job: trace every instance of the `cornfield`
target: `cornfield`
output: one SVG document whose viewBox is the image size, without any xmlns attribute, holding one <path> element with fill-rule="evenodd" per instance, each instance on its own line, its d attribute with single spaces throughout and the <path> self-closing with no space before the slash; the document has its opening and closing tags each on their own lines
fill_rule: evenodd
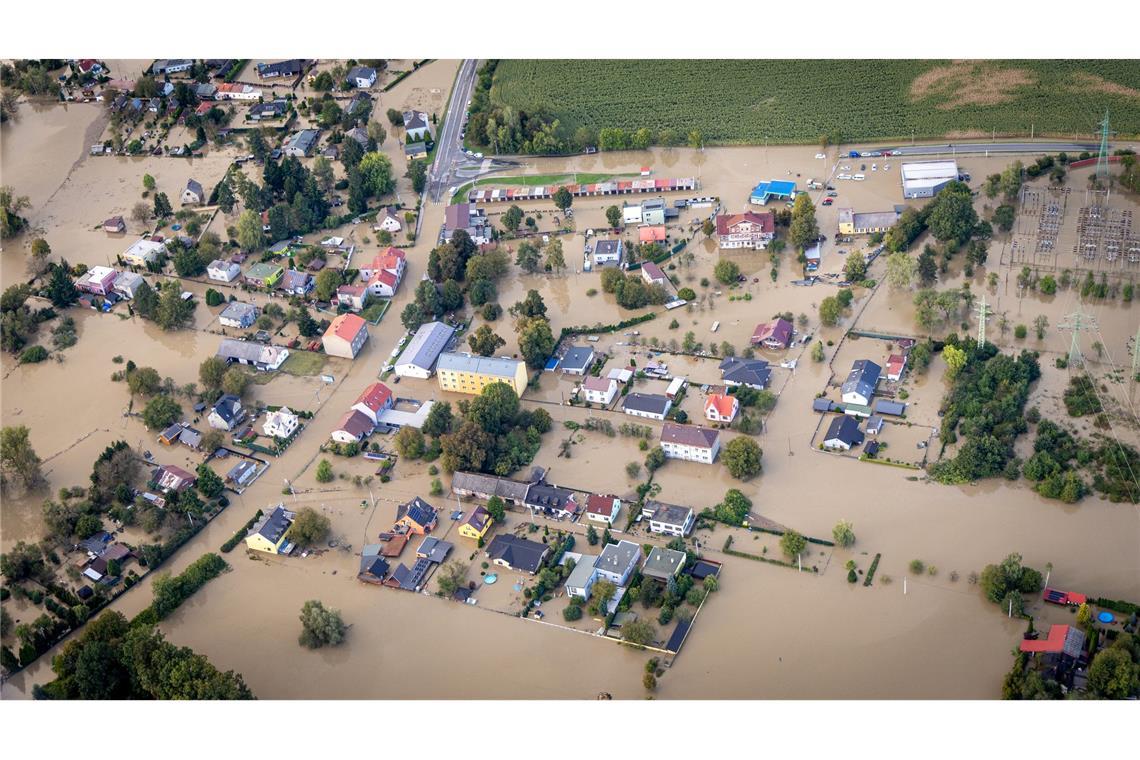
<svg viewBox="0 0 1140 760">
<path fill-rule="evenodd" d="M 1106 108 L 1119 139 L 1140 133 L 1140 61 L 1023 61 L 955 62 L 906 60 L 804 61 L 687 60 L 503 60 L 495 73 L 491 100 L 519 111 L 544 107 L 560 119 L 563 136 L 569 138 L 579 128 L 670 129 L 683 137 L 697 129 L 709 143 L 814 143 L 827 136 L 832 143 L 943 137 L 1047 135 L 1091 139 Z"/>
</svg>

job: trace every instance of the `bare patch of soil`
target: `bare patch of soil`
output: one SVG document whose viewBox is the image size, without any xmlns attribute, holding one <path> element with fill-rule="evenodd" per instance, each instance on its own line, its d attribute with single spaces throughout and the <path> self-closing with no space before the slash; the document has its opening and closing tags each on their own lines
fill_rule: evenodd
<svg viewBox="0 0 1140 760">
<path fill-rule="evenodd" d="M 1012 99 L 1014 89 L 1032 85 L 1037 81 L 1032 73 L 1023 69 L 997 67 L 989 62 L 961 60 L 946 65 L 935 67 L 919 76 L 912 83 L 910 93 L 913 101 L 935 98 L 942 101 L 935 106 L 942 110 L 950 110 L 969 105 L 995 105 Z"/>
<path fill-rule="evenodd" d="M 1085 92 L 1090 90 L 1101 93 L 1126 97 L 1140 99 L 1140 91 L 1115 82 L 1108 81 L 1102 77 L 1086 72 L 1073 73 L 1071 78 L 1072 82 L 1068 89 L 1074 92 Z"/>
</svg>

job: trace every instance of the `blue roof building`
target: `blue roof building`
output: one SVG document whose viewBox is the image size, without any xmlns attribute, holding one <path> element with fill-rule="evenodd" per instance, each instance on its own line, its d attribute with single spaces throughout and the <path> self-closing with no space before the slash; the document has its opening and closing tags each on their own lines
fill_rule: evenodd
<svg viewBox="0 0 1140 760">
<path fill-rule="evenodd" d="M 845 403 L 849 403 L 861 405 L 869 405 L 881 374 L 881 367 L 873 361 L 862 359 L 854 362 L 851 370 L 846 380 L 841 387 L 842 399 Z"/>
<path fill-rule="evenodd" d="M 794 197 L 796 189 L 796 183 L 791 181 L 773 180 L 761 182 L 751 191 L 750 200 L 752 204 L 766 205 L 771 198 L 781 199 Z"/>
</svg>

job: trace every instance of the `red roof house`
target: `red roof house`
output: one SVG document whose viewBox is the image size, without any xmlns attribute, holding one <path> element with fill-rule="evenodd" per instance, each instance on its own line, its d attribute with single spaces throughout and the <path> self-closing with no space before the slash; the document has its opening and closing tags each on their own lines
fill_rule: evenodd
<svg viewBox="0 0 1140 760">
<path fill-rule="evenodd" d="M 775 231 L 775 218 L 771 212 L 759 213 L 747 212 L 740 214 L 716 215 L 716 229 L 719 247 L 723 249 L 742 248 L 764 249 L 773 238 Z"/>
<path fill-rule="evenodd" d="M 378 423 L 380 415 L 393 405 L 393 395 L 390 389 L 383 383 L 377 382 L 368 386 L 357 399 L 352 408 L 362 413 L 370 419 L 374 424 Z"/>
<path fill-rule="evenodd" d="M 654 242 L 665 242 L 666 238 L 666 230 L 665 225 L 639 226 L 639 239 L 641 243 Z"/>
<path fill-rule="evenodd" d="M 758 324 L 751 338 L 751 345 L 762 345 L 767 348 L 779 350 L 787 348 L 792 339 L 793 327 L 791 322 L 783 318 L 779 318 L 774 321 Z"/>
<path fill-rule="evenodd" d="M 641 271 L 643 279 L 650 284 L 659 284 L 664 285 L 667 280 L 666 276 L 658 265 L 652 262 L 646 262 L 641 266 Z"/>
<path fill-rule="evenodd" d="M 901 380 L 903 374 L 905 370 L 907 359 L 906 354 L 892 354 L 888 359 L 886 366 L 886 375 L 888 380 L 895 381 Z"/>
<path fill-rule="evenodd" d="M 586 514 L 587 520 L 612 525 L 620 511 L 621 503 L 617 496 L 610 494 L 606 495 L 590 494 L 587 499 L 586 506 Z"/>
<path fill-rule="evenodd" d="M 1078 627 L 1067 625 L 1052 625 L 1048 636 L 1044 639 L 1024 639 L 1020 645 L 1020 651 L 1028 653 L 1061 654 L 1078 659 L 1084 647 L 1085 635 Z"/>
<path fill-rule="evenodd" d="M 707 419 L 714 422 L 731 423 L 735 418 L 739 410 L 739 402 L 735 397 L 723 394 L 711 393 L 706 399 L 704 407 L 705 415 Z"/>
</svg>

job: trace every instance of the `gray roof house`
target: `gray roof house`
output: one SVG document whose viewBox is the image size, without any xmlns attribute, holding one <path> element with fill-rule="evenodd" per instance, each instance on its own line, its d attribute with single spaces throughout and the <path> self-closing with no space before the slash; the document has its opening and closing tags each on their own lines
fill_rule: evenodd
<svg viewBox="0 0 1140 760">
<path fill-rule="evenodd" d="M 593 253 L 593 262 L 595 266 L 600 267 L 609 264 L 614 264 L 616 265 L 621 263 L 624 251 L 623 242 L 619 239 L 605 239 L 596 241 Z"/>
<path fill-rule="evenodd" d="M 488 548 L 487 554 L 495 564 L 532 574 L 536 573 L 541 567 L 542 562 L 550 548 L 543 544 L 517 537 L 512 534 L 497 534 Z"/>
<path fill-rule="evenodd" d="M 611 543 L 606 545 L 595 564 L 595 572 L 598 577 L 611 581 L 617 586 L 623 586 L 627 584 L 638 564 L 641 557 L 641 545 L 631 541 L 623 540 L 618 543 Z"/>
<path fill-rule="evenodd" d="M 760 359 L 746 359 L 735 357 L 730 357 L 725 359 L 720 363 L 719 368 L 722 374 L 722 380 L 726 385 L 739 386 L 744 386 L 756 389 L 763 389 L 767 387 L 771 374 L 771 370 L 767 361 Z"/>
<path fill-rule="evenodd" d="M 452 475 L 452 492 L 461 496 L 473 496 L 484 500 L 497 496 L 507 502 L 514 504 L 521 504 L 525 503 L 528 491 L 533 483 L 513 480 L 506 478 L 477 473 L 457 472 Z"/>
<path fill-rule="evenodd" d="M 534 513 L 541 512 L 548 515 L 561 518 L 572 518 L 577 516 L 581 510 L 574 491 L 540 482 L 530 485 L 523 503 Z"/>
<path fill-rule="evenodd" d="M 833 418 L 824 437 L 823 444 L 825 448 L 842 450 L 846 451 L 863 442 L 864 436 L 863 432 L 859 430 L 859 423 L 854 417 L 847 415 L 841 415 Z"/>
<path fill-rule="evenodd" d="M 652 500 L 648 500 L 643 504 L 642 515 L 650 520 L 649 527 L 652 532 L 660 533 L 677 536 L 684 536 L 690 531 L 695 521 L 694 511 L 688 507 L 668 504 Z"/>
<path fill-rule="evenodd" d="M 655 419 L 662 420 L 668 412 L 672 403 L 665 395 L 656 394 L 629 393 L 623 403 L 623 411 L 627 414 Z"/>
<path fill-rule="evenodd" d="M 345 136 L 354 140 L 363 148 L 367 149 L 369 138 L 367 131 L 360 127 L 356 127 L 345 133 Z"/>
<path fill-rule="evenodd" d="M 892 401 L 885 399 L 877 399 L 874 404 L 873 409 L 875 413 L 880 415 L 905 416 L 906 403 Z"/>
<path fill-rule="evenodd" d="M 589 347 L 572 346 L 565 353 L 560 364 L 561 371 L 566 374 L 579 375 L 585 374 L 593 363 L 595 355 L 594 350 Z"/>
<path fill-rule="evenodd" d="M 231 301 L 219 315 L 219 320 L 222 325 L 241 329 L 250 327 L 257 320 L 260 310 L 254 305 L 238 301 Z"/>
<path fill-rule="evenodd" d="M 597 555 L 582 555 L 571 572 L 565 583 L 565 587 L 568 595 L 588 599 L 594 582 L 596 578 L 595 567 L 598 557 Z"/>
<path fill-rule="evenodd" d="M 319 137 L 319 130 L 313 129 L 303 129 L 289 136 L 286 141 L 283 148 L 283 153 L 288 156 L 303 157 L 310 155 L 317 144 Z"/>
<path fill-rule="evenodd" d="M 445 560 L 447 556 L 453 548 L 453 544 L 431 536 L 426 536 L 416 551 L 417 558 L 425 558 L 436 564 L 442 564 Z"/>
<path fill-rule="evenodd" d="M 401 354 L 395 365 L 396 375 L 426 379 L 431 376 L 439 356 L 447 347 L 455 332 L 454 328 L 439 321 L 424 324 L 418 329 Z"/>
<path fill-rule="evenodd" d="M 375 84 L 377 76 L 377 70 L 371 67 L 358 65 L 351 68 L 347 75 L 347 81 L 354 86 L 358 88 L 366 88 L 371 87 Z"/>
<path fill-rule="evenodd" d="M 185 187 L 181 196 L 181 202 L 183 205 L 194 204 L 202 204 L 206 199 L 206 195 L 201 184 L 193 179 L 189 179 Z"/>
<path fill-rule="evenodd" d="M 862 359 L 854 362 L 851 370 L 841 388 L 842 400 L 846 403 L 852 403 L 865 406 L 869 405 L 875 389 L 881 374 L 881 367 L 874 362 L 866 359 Z"/>
<path fill-rule="evenodd" d="M 245 418 L 246 414 L 238 397 L 232 394 L 224 394 L 217 401 L 208 417 L 209 424 L 216 429 L 232 430 Z"/>
<path fill-rule="evenodd" d="M 671 578 L 677 576 L 682 570 L 688 556 L 683 552 L 654 546 L 642 567 L 642 575 L 667 582 Z"/>
<path fill-rule="evenodd" d="M 256 535 L 260 535 L 272 545 L 277 545 L 292 525 L 296 514 L 285 509 L 283 505 L 279 505 L 274 509 L 266 513 L 252 526 L 247 534 L 247 540 Z M 289 554 L 295 546 L 292 542 L 286 541 L 278 547 L 277 552 L 281 554 Z"/>
</svg>

